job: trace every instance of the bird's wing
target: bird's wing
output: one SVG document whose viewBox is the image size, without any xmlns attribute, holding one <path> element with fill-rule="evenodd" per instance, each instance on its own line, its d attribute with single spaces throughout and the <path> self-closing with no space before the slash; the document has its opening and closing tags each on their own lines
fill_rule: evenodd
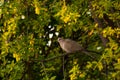
<svg viewBox="0 0 120 80">
<path fill-rule="evenodd" d="M 81 50 L 82 48 L 79 43 L 76 42 L 70 39 L 66 39 L 65 42 L 64 46 L 67 46 L 68 49 L 72 51 L 70 52 L 73 52 Z"/>
</svg>

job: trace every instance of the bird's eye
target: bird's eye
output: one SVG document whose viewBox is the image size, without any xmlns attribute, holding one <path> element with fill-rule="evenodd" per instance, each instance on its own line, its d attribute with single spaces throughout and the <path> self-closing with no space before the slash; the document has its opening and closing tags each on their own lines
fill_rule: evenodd
<svg viewBox="0 0 120 80">
<path fill-rule="evenodd" d="M 62 39 L 63 38 L 58 38 L 58 41 L 61 41 Z"/>
</svg>

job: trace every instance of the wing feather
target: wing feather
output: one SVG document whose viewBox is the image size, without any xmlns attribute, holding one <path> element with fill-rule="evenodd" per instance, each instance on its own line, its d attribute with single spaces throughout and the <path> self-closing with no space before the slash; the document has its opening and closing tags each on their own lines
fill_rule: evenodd
<svg viewBox="0 0 120 80">
<path fill-rule="evenodd" d="M 64 44 L 64 50 L 69 53 L 76 52 L 76 51 L 80 51 L 82 48 L 79 43 L 78 43 L 74 41 L 69 39 L 65 39 Z"/>
</svg>

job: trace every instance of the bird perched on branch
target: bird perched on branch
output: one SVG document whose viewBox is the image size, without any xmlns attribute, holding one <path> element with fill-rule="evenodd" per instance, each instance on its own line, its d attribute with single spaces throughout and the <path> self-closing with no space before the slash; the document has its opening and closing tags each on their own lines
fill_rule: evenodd
<svg viewBox="0 0 120 80">
<path fill-rule="evenodd" d="M 59 41 L 60 46 L 66 53 L 70 53 L 79 52 L 79 51 L 84 53 L 87 54 L 87 55 L 92 57 L 93 58 L 94 58 L 90 53 L 81 46 L 80 45 L 80 44 L 73 40 L 69 39 L 58 38 L 58 43 Z"/>
</svg>

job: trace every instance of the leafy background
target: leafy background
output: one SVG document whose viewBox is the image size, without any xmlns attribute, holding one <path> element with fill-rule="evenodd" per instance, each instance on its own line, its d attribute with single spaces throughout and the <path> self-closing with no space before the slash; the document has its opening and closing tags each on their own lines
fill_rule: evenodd
<svg viewBox="0 0 120 80">
<path fill-rule="evenodd" d="M 120 1 L 118 0 L 79 0 L 1 0 L 0 3 L 0 79 L 3 80 L 119 80 L 120 78 Z M 95 60 L 83 53 L 78 53 L 70 55 L 63 56 L 59 56 L 66 53 L 62 51 L 57 41 L 57 37 L 69 38 L 74 40 L 81 44 L 85 49 L 97 52 L 97 56 Z"/>
</svg>

